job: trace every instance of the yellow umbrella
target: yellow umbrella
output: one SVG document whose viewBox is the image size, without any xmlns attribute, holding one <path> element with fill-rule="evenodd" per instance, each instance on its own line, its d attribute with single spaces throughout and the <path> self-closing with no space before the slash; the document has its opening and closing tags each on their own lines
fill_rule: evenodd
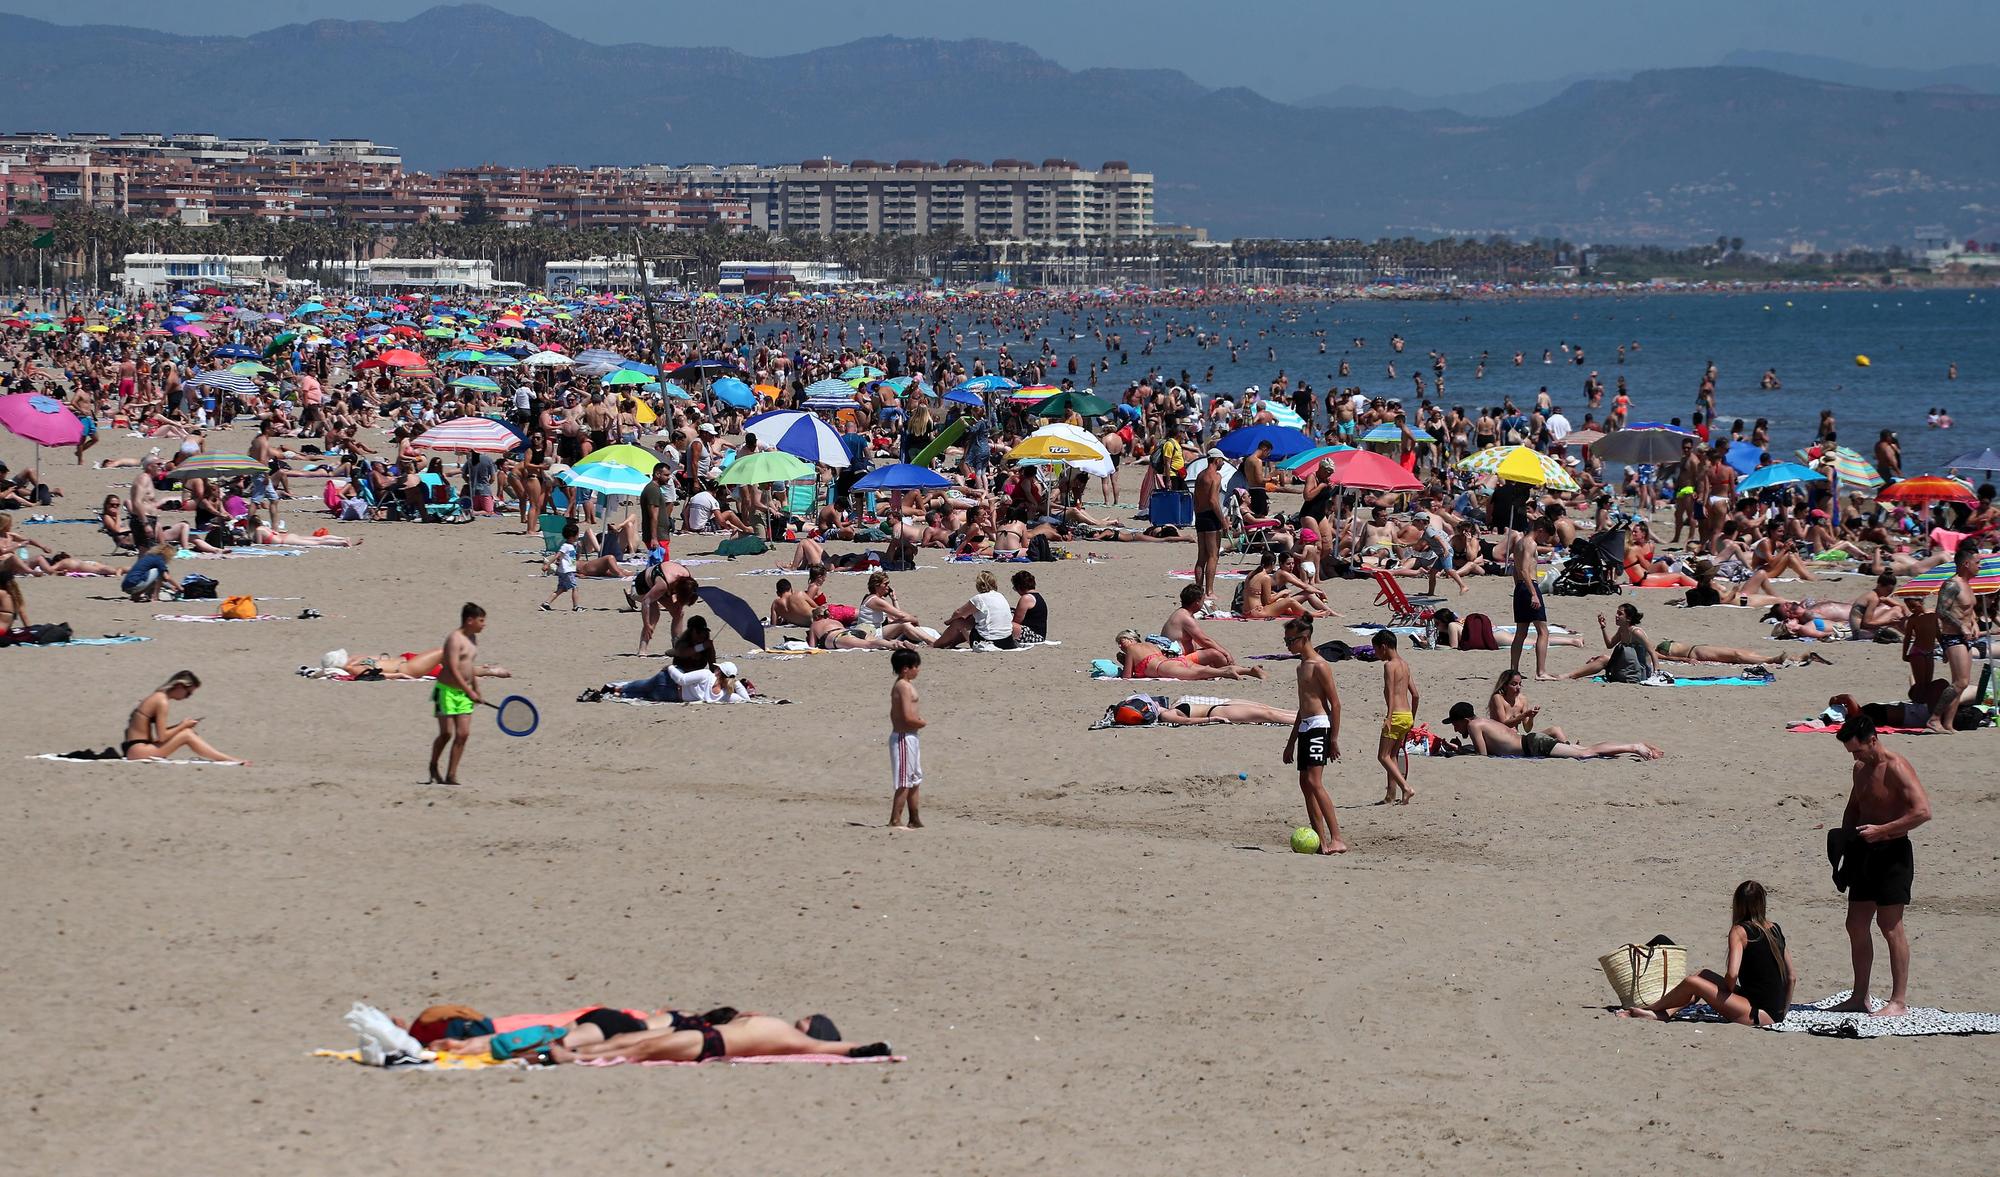
<svg viewBox="0 0 2000 1177">
<path fill-rule="evenodd" d="M 649 475 L 661 459 L 657 454 L 629 444 L 617 444 L 594 450 L 574 465 L 579 466 L 606 463 L 622 465 Z"/>
<path fill-rule="evenodd" d="M 657 414 L 650 404 L 643 400 L 637 400 L 635 404 L 635 420 L 637 424 L 645 425 L 654 423 L 657 419 Z"/>
<path fill-rule="evenodd" d="M 1470 472 L 1491 474 L 1501 479 L 1563 491 L 1578 490 L 1577 484 L 1559 462 L 1526 446 L 1501 446 L 1480 451 L 1459 462 L 1459 468 Z"/>
<path fill-rule="evenodd" d="M 1044 435 L 1029 437 L 1009 451 L 1006 456 L 1009 460 L 1033 459 L 1062 462 L 1106 459 L 1109 455 L 1100 447 L 1087 444 L 1078 439 Z"/>
</svg>

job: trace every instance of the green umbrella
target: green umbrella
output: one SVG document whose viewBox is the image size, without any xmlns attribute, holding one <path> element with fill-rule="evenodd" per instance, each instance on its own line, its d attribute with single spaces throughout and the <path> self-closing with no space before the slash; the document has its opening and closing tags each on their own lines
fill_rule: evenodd
<svg viewBox="0 0 2000 1177">
<path fill-rule="evenodd" d="M 268 357 L 284 350 L 299 337 L 297 332 L 287 331 L 278 334 L 264 350 L 264 355 Z"/>
<path fill-rule="evenodd" d="M 786 482 L 813 476 L 813 467 L 791 454 L 769 449 L 742 456 L 730 464 L 717 481 L 730 485 Z"/>
<path fill-rule="evenodd" d="M 228 370 L 234 373 L 242 375 L 259 375 L 270 374 L 273 370 L 264 364 L 254 361 L 245 360 L 232 365 Z"/>
<path fill-rule="evenodd" d="M 582 466 L 604 463 L 618 464 L 649 475 L 662 459 L 656 454 L 634 445 L 617 444 L 594 450 L 573 465 Z"/>
<path fill-rule="evenodd" d="M 433 327 L 425 330 L 422 334 L 426 337 L 438 339 L 449 339 L 454 338 L 454 332 L 450 329 L 438 327 Z"/>
<path fill-rule="evenodd" d="M 1072 409 L 1085 418 L 1109 414 L 1113 408 L 1112 404 L 1086 390 L 1063 392 L 1048 398 L 1035 408 L 1034 415 L 1038 417 L 1057 419 L 1065 418 Z"/>
<path fill-rule="evenodd" d="M 636 370 L 621 368 L 604 376 L 600 383 L 605 386 L 642 385 L 654 383 L 656 378 Z"/>
</svg>

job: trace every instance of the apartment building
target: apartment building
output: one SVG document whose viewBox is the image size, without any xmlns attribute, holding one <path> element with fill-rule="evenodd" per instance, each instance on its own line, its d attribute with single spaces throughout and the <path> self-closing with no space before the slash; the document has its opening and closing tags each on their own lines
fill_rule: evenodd
<svg viewBox="0 0 2000 1177">
<path fill-rule="evenodd" d="M 630 170 L 650 180 L 680 183 L 744 200 L 750 228 L 778 234 L 934 234 L 955 230 L 969 238 L 1050 241 L 1139 238 L 1149 235 L 1153 221 L 1153 175 L 1133 172 L 1125 161 L 1110 161 L 1094 172 L 1063 159 L 979 161 L 955 158 L 942 165 L 922 160 L 881 161 L 816 159 L 786 166 L 725 165 L 648 166 Z"/>
</svg>

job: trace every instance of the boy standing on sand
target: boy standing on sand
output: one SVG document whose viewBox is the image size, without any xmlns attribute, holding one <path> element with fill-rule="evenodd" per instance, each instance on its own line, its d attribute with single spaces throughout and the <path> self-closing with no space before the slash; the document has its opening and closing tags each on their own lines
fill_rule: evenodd
<svg viewBox="0 0 2000 1177">
<path fill-rule="evenodd" d="M 918 807 L 920 786 L 923 782 L 918 733 L 926 724 L 918 710 L 918 695 L 914 684 L 921 667 L 921 656 L 914 649 L 899 649 L 892 653 L 891 665 L 896 677 L 891 689 L 889 714 L 892 730 L 889 740 L 893 790 L 892 812 L 889 824 L 891 828 L 904 828 L 904 814 L 907 807 L 908 828 L 923 828 Z"/>
<path fill-rule="evenodd" d="M 543 565 L 543 571 L 545 575 L 553 568 L 557 576 L 557 585 L 550 598 L 540 605 L 541 611 L 552 611 L 553 604 L 565 591 L 570 594 L 572 612 L 580 610 L 577 588 L 577 540 L 580 534 L 579 526 L 573 521 L 565 524 L 562 533 L 562 543 Z"/>
<path fill-rule="evenodd" d="M 476 604 L 468 602 L 461 609 L 461 624 L 445 640 L 433 690 L 434 710 L 438 728 L 429 761 L 429 783 L 460 784 L 457 775 L 470 732 L 471 716 L 476 706 L 483 701 L 478 690 L 474 658 L 477 648 L 477 638 L 486 625 L 486 611 Z M 448 743 L 451 748 L 448 772 L 440 777 L 437 761 Z"/>
<path fill-rule="evenodd" d="M 1285 745 L 1282 761 L 1291 765 L 1296 749 L 1300 788 L 1304 797 L 1310 824 L 1320 839 L 1320 854 L 1345 853 L 1350 847 L 1341 839 L 1333 802 L 1323 783 L 1324 766 L 1339 756 L 1338 737 L 1340 706 L 1329 664 L 1320 656 L 1312 642 L 1313 626 L 1310 618 L 1298 617 L 1286 621 L 1284 635 L 1287 650 L 1299 657 L 1297 717 Z"/>
<path fill-rule="evenodd" d="M 1396 633 L 1385 628 L 1375 631 L 1371 643 L 1382 668 L 1387 712 L 1378 747 L 1378 760 L 1384 767 L 1387 779 L 1384 803 L 1407 803 L 1415 796 L 1407 781 L 1407 762 L 1405 744 L 1414 725 L 1414 714 L 1419 702 L 1419 693 L 1414 684 L 1409 665 L 1399 654 Z"/>
</svg>

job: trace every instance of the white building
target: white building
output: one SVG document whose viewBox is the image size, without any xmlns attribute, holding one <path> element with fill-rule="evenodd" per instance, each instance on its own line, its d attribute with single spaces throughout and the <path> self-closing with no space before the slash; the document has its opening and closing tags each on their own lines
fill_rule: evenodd
<svg viewBox="0 0 2000 1177">
<path fill-rule="evenodd" d="M 245 255 L 134 253 L 124 255 L 122 272 L 113 275 L 113 280 L 122 288 L 137 292 L 200 287 L 245 288 L 284 284 L 286 276 L 281 259 L 272 256 Z"/>
<path fill-rule="evenodd" d="M 637 262 L 631 254 L 617 256 L 551 261 L 545 265 L 545 287 L 552 291 L 582 290 L 627 292 L 639 290 L 641 286 Z M 647 266 L 647 281 L 654 287 L 678 285 L 678 277 L 662 274 L 655 263 L 648 261 Z"/>
<path fill-rule="evenodd" d="M 835 263 L 807 261 L 724 261 L 719 264 L 719 289 L 726 292 L 758 292 L 777 288 L 799 286 L 820 288 L 846 286 L 857 281 L 856 275 L 845 266 Z"/>
<path fill-rule="evenodd" d="M 521 284 L 497 281 L 494 263 L 491 259 L 437 258 L 377 258 L 356 263 L 343 263 L 332 268 L 337 280 L 357 289 L 462 289 L 483 290 L 503 288 L 519 288 Z"/>
</svg>

